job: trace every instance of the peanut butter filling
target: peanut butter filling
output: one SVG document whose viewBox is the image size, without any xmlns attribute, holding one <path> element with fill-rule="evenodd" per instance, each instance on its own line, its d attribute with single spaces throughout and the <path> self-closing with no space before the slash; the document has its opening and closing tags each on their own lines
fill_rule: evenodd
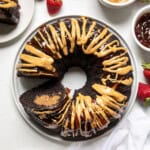
<svg viewBox="0 0 150 150">
<path fill-rule="evenodd" d="M 35 100 L 34 101 L 35 104 L 45 106 L 51 106 L 55 105 L 59 102 L 60 96 L 56 95 L 52 96 L 44 95 L 40 96 L 36 96 Z"/>
<path fill-rule="evenodd" d="M 17 3 L 11 0 L 2 0 L 0 1 L 5 3 L 1 4 L 0 3 L 0 8 L 4 8 L 5 9 L 13 7 L 16 7 L 17 5 Z"/>
<path fill-rule="evenodd" d="M 60 108 L 55 106 L 55 110 L 53 107 L 52 109 L 48 108 L 48 110 L 42 110 L 42 111 L 37 109 L 36 111 L 36 109 L 32 109 L 32 112 L 40 118 L 38 119 L 42 119 L 41 120 L 50 118 L 51 124 L 55 125 L 57 128 L 57 126 L 61 126 L 64 122 L 69 109 L 71 104 L 70 98 L 67 97 L 67 99 L 64 105 Z M 36 96 L 38 97 L 33 101 L 38 105 L 47 106 L 52 106 L 56 105 L 59 101 L 60 96 L 52 96 L 54 97 L 45 95 L 40 97 Z M 51 128 L 54 126 L 50 127 L 52 126 L 44 126 L 47 128 Z"/>
</svg>

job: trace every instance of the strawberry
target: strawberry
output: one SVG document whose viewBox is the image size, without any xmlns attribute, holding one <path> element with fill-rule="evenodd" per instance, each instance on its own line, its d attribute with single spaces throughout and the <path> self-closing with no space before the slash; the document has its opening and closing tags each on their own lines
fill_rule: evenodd
<svg viewBox="0 0 150 150">
<path fill-rule="evenodd" d="M 150 105 L 150 85 L 142 83 L 139 83 L 138 92 L 137 97 L 138 95 L 139 100 L 143 102 L 145 106 L 146 106 Z"/>
<path fill-rule="evenodd" d="M 49 14 L 53 15 L 57 13 L 60 9 L 61 8 L 63 3 L 62 0 L 47 0 L 47 7 Z"/>
<path fill-rule="evenodd" d="M 145 77 L 149 80 L 150 80 L 150 69 L 144 69 L 144 71 L 143 72 Z"/>
<path fill-rule="evenodd" d="M 143 72 L 143 73 L 147 80 L 148 79 L 150 82 L 150 64 L 146 63 L 148 64 L 144 64 L 142 65 L 144 69 Z"/>
</svg>

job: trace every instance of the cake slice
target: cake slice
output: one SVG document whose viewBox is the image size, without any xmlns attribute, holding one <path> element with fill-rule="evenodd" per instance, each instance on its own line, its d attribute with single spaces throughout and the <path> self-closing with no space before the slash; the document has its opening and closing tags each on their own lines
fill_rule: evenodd
<svg viewBox="0 0 150 150">
<path fill-rule="evenodd" d="M 57 129 L 54 131 L 58 131 L 57 130 L 62 123 L 68 110 L 70 106 L 70 100 L 67 94 L 66 90 L 60 82 L 55 83 L 56 81 L 53 83 L 52 79 L 51 81 L 45 83 L 24 93 L 20 96 L 20 101 L 23 106 L 25 110 L 33 120 L 37 122 L 42 126 L 49 129 Z"/>
<path fill-rule="evenodd" d="M 13 25 L 17 25 L 19 23 L 20 13 L 19 11 L 20 7 L 18 3 L 18 0 L 0 0 L 0 23 L 3 23 Z"/>
</svg>

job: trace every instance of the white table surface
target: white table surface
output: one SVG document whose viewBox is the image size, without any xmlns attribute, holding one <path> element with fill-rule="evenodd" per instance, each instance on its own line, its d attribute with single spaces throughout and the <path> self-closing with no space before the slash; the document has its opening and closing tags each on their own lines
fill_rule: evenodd
<svg viewBox="0 0 150 150">
<path fill-rule="evenodd" d="M 28 29 L 19 37 L 11 42 L 5 44 L 1 44 L 0 47 L 0 99 L 0 150 L 42 150 L 56 149 L 54 150 L 60 149 L 62 150 L 69 146 L 72 143 L 65 142 L 67 143 L 58 143 L 47 139 L 37 133 L 27 125 L 20 115 L 14 103 L 13 98 L 11 92 L 11 86 L 12 68 L 15 58 L 17 52 L 22 43 L 28 34 L 39 25 L 44 22 L 53 18 L 65 15 L 84 15 L 93 17 L 106 22 L 112 25 L 124 38 L 130 46 L 137 61 L 138 69 L 139 80 L 144 82 L 144 78 L 142 72 L 141 64 L 149 59 L 150 53 L 144 52 L 137 46 L 133 40 L 131 33 L 131 25 L 134 14 L 145 4 L 137 2 L 126 8 L 118 10 L 109 9 L 99 4 L 97 0 L 63 0 L 64 4 L 59 14 L 53 17 L 49 16 L 46 9 L 45 0 L 40 1 L 36 1 L 35 11 L 33 19 Z M 150 107 L 143 111 L 150 115 Z M 137 107 L 138 103 L 136 102 L 133 108 Z"/>
</svg>

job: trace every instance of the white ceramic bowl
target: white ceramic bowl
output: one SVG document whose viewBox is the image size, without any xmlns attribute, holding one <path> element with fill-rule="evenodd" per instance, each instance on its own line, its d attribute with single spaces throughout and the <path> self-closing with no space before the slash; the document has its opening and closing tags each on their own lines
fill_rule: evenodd
<svg viewBox="0 0 150 150">
<path fill-rule="evenodd" d="M 115 2 L 117 3 L 113 2 L 112 2 L 108 0 L 99 0 L 100 4 L 101 3 L 105 6 L 111 8 L 117 8 L 115 9 L 125 7 L 131 4 L 137 0 L 127 0 L 124 2 L 117 2 L 119 3 Z"/>
<path fill-rule="evenodd" d="M 135 34 L 135 26 L 139 18 L 146 13 L 148 13 L 149 12 L 150 14 L 150 5 L 146 6 L 145 6 L 139 10 L 136 14 L 133 19 L 132 26 L 132 33 L 133 37 L 136 42 L 143 50 L 148 51 L 150 52 L 150 48 L 147 47 L 140 43 Z"/>
</svg>

